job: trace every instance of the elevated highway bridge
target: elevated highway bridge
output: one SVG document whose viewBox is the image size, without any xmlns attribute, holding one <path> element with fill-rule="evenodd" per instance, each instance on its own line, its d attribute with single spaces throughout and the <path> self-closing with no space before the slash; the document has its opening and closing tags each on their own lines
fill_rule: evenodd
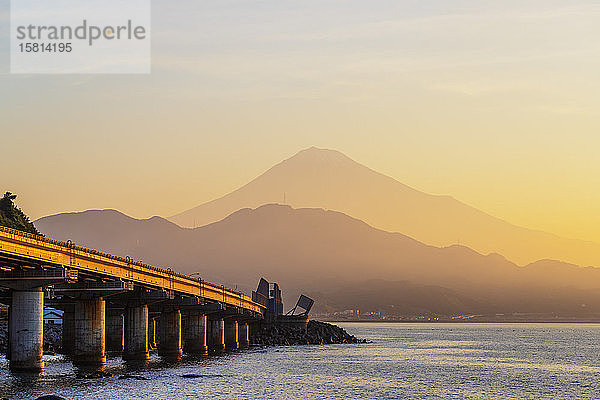
<svg viewBox="0 0 600 400">
<path fill-rule="evenodd" d="M 44 303 L 63 310 L 63 347 L 76 365 L 104 366 L 106 350 L 121 352 L 125 360 L 146 360 L 150 349 L 155 345 L 163 357 L 178 358 L 184 352 L 205 354 L 209 351 L 216 352 L 249 345 L 249 323 L 263 319 L 266 304 L 260 304 L 247 295 L 201 279 L 125 258 L 11 229 L 0 226 L 0 289 L 0 303 L 9 304 L 9 347 L 7 354 L 12 370 L 43 370 L 43 313 Z"/>
</svg>

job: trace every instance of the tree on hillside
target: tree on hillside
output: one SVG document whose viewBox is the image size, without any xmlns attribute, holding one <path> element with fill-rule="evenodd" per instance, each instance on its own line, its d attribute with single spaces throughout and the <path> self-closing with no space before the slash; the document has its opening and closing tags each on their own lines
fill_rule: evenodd
<svg viewBox="0 0 600 400">
<path fill-rule="evenodd" d="M 18 197 L 10 192 L 6 192 L 2 198 L 0 198 L 0 225 L 22 231 L 39 235 L 39 233 L 33 224 L 29 219 L 18 207 L 14 205 L 14 200 Z"/>
</svg>

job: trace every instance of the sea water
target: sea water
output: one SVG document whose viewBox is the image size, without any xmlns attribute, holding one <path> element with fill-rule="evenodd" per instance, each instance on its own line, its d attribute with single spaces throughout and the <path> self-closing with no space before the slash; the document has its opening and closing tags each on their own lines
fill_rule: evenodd
<svg viewBox="0 0 600 400">
<path fill-rule="evenodd" d="M 46 370 L 42 375 L 16 375 L 8 372 L 8 361 L 0 358 L 0 396 L 12 399 L 29 399 L 48 394 L 55 394 L 68 399 L 110 400 L 121 399 L 457 399 L 600 399 L 600 325 L 588 324 L 472 324 L 340 323 L 349 333 L 368 340 L 368 344 L 321 345 L 255 348 L 202 359 L 185 358 L 178 364 L 168 364 L 154 354 L 146 367 L 136 367 L 125 364 L 119 357 L 108 357 L 108 370 L 114 376 L 97 379 L 79 379 L 71 364 L 59 356 L 45 356 Z M 138 378 L 118 379 L 125 374 L 133 375 Z"/>
</svg>

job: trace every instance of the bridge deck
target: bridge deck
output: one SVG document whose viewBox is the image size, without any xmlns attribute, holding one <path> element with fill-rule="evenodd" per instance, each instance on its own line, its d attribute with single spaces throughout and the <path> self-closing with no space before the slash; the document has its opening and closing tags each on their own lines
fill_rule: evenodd
<svg viewBox="0 0 600 400">
<path fill-rule="evenodd" d="M 28 262 L 37 265 L 73 269 L 111 279 L 120 279 L 145 286 L 170 290 L 183 294 L 196 296 L 206 299 L 220 302 L 256 312 L 264 311 L 264 306 L 252 301 L 250 297 L 227 288 L 166 269 L 160 268 L 129 259 L 109 254 L 32 234 L 22 232 L 4 227 L 0 227 L 0 260 L 7 260 L 21 263 Z"/>
</svg>

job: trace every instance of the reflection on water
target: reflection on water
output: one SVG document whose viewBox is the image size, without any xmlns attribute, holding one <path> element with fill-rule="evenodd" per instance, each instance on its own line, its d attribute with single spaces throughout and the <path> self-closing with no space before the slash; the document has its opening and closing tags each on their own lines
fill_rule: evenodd
<svg viewBox="0 0 600 400">
<path fill-rule="evenodd" d="M 244 399 L 437 399 L 597 399 L 600 392 L 600 325 L 496 324 L 371 324 L 341 324 L 352 334 L 373 341 L 367 344 L 311 346 L 296 346 L 242 351 L 211 358 L 185 358 L 179 363 L 168 363 L 153 355 L 146 365 L 125 364 L 119 357 L 108 357 L 107 371 L 114 376 L 91 379 L 81 378 L 86 374 L 73 370 L 71 364 L 59 356 L 45 356 L 46 370 L 42 375 L 16 375 L 8 372 L 8 364 L 4 358 L 0 359 L 0 395 L 13 399 L 29 399 L 45 394 L 57 394 L 70 399 Z"/>
</svg>

